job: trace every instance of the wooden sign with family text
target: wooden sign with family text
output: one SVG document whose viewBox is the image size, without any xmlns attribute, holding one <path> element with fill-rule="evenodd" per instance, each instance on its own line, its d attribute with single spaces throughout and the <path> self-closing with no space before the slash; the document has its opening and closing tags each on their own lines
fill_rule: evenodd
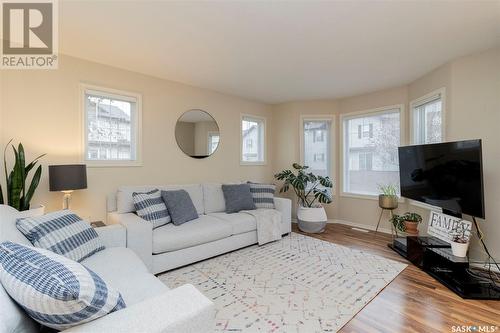
<svg viewBox="0 0 500 333">
<path fill-rule="evenodd" d="M 453 236 L 453 232 L 452 231 L 456 229 L 459 224 L 462 224 L 462 226 L 465 230 L 465 235 L 469 238 L 472 230 L 472 223 L 468 221 L 455 217 L 441 213 L 431 211 L 429 220 L 427 233 L 432 236 L 436 237 L 446 242 L 450 242 Z"/>
</svg>

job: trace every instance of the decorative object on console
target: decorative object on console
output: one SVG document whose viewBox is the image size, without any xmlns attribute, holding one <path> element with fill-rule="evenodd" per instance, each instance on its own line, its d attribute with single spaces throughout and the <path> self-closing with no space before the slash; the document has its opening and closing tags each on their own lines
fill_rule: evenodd
<svg viewBox="0 0 500 333">
<path fill-rule="evenodd" d="M 419 234 L 418 228 L 418 224 L 422 222 L 422 217 L 416 213 L 407 212 L 402 215 L 392 215 L 390 221 L 392 226 L 396 231 L 396 236 L 398 231 L 404 232 L 411 236 L 415 236 Z"/>
<path fill-rule="evenodd" d="M 466 257 L 469 244 L 470 234 L 467 230 L 462 223 L 457 223 L 452 231 L 452 237 L 450 242 L 453 255 L 459 257 Z"/>
<path fill-rule="evenodd" d="M 187 111 L 181 115 L 177 121 L 175 129 L 175 138 L 180 149 L 188 156 L 199 159 L 208 157 L 216 151 L 219 145 L 220 135 L 219 127 L 216 121 L 208 112 L 197 109 Z"/>
<path fill-rule="evenodd" d="M 104 249 L 97 233 L 92 227 L 78 216 L 69 210 L 63 210 L 36 217 L 17 219 L 16 224 L 17 229 L 36 247 L 46 249 L 71 259 L 79 262 Z"/>
<path fill-rule="evenodd" d="M 275 208 L 274 199 L 274 195 L 277 187 L 273 184 L 265 184 L 250 182 L 247 183 L 250 185 L 250 191 L 252 195 L 254 203 L 257 208 L 264 208 L 273 209 Z"/>
<path fill-rule="evenodd" d="M 409 235 L 413 236 L 418 235 L 418 224 L 422 222 L 422 217 L 418 214 L 416 213 L 406 212 L 402 217 L 404 221 L 405 228 L 405 232 Z"/>
<path fill-rule="evenodd" d="M 63 202 L 63 209 L 70 209 L 71 195 L 74 190 L 87 189 L 87 182 L 86 165 L 82 164 L 71 164 L 69 165 L 53 165 L 49 166 L 49 191 L 60 191 L 64 193 Z"/>
<path fill-rule="evenodd" d="M 81 264 L 47 250 L 25 246 L 8 241 L 0 244 L 0 280 L 2 285 L 8 293 L 26 312 L 33 319 L 43 325 L 58 330 L 62 330 L 94 320 L 107 314 L 122 309 L 126 306 L 119 292 L 112 289 L 95 273 Z"/>
<path fill-rule="evenodd" d="M 182 224 L 193 220 L 198 218 L 199 216 L 194 205 L 192 200 L 187 191 L 180 189 L 182 190 L 177 190 L 161 191 L 161 196 L 167 207 L 169 213 L 171 217 L 173 224 L 177 226 Z"/>
<path fill-rule="evenodd" d="M 318 233 L 324 231 L 327 220 L 327 216 L 322 204 L 327 204 L 332 202 L 332 195 L 331 190 L 333 186 L 332 180 L 328 177 L 318 176 L 306 171 L 310 167 L 299 165 L 297 162 L 292 165 L 297 172 L 296 174 L 290 170 L 285 170 L 273 176 L 278 180 L 284 181 L 282 188 L 280 189 L 280 193 L 286 192 L 292 187 L 297 197 L 298 205 L 297 214 L 298 226 L 301 231 L 312 233 Z"/>
<path fill-rule="evenodd" d="M 243 210 L 253 210 L 257 208 L 254 201 L 249 184 L 223 184 L 222 189 L 225 201 L 226 213 L 235 213 L 239 212 Z"/>
<path fill-rule="evenodd" d="M 171 222 L 171 218 L 168 211 L 167 207 L 162 197 L 161 192 L 157 189 L 146 192 L 133 192 L 132 195 L 133 202 L 137 215 L 143 219 L 152 223 L 153 225 L 153 229 L 157 228 Z"/>
<path fill-rule="evenodd" d="M 4 168 L 6 184 L 6 191 L 7 204 L 20 211 L 25 211 L 30 209 L 30 203 L 35 191 L 38 186 L 41 177 L 42 169 L 41 165 L 38 166 L 33 176 L 29 187 L 26 186 L 28 176 L 30 172 L 36 165 L 39 159 L 46 155 L 44 154 L 40 155 L 27 165 L 25 163 L 25 153 L 23 145 L 20 142 L 17 149 L 12 145 L 15 163 L 10 172 L 7 171 L 6 151 L 12 141 L 12 138 L 4 148 Z M 1 183 L 0 186 L 0 205 L 5 203 Z M 41 207 L 42 211 L 44 209 L 42 205 Z M 36 209 L 40 210 L 40 207 Z"/>
</svg>

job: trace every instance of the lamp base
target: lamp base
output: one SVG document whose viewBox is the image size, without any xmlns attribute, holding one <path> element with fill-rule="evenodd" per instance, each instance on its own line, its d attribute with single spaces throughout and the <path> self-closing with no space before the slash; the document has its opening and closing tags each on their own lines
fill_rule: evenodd
<svg viewBox="0 0 500 333">
<path fill-rule="evenodd" d="M 63 203 L 62 206 L 63 210 L 68 210 L 70 209 L 71 195 L 73 191 L 69 190 L 67 191 L 62 191 L 62 193 L 64 193 L 63 199 Z"/>
</svg>

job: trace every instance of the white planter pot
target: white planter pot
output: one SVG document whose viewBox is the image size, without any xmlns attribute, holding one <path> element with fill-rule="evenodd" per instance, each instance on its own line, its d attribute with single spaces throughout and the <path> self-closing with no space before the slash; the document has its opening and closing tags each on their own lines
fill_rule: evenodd
<svg viewBox="0 0 500 333">
<path fill-rule="evenodd" d="M 327 216 L 325 211 L 323 207 L 316 207 L 312 208 L 299 206 L 297 210 L 297 214 L 298 226 L 301 231 L 309 233 L 319 233 L 324 231 L 327 221 Z"/>
<path fill-rule="evenodd" d="M 457 257 L 466 257 L 469 244 L 470 243 L 461 243 L 453 242 L 454 241 L 450 242 L 453 255 Z"/>
<path fill-rule="evenodd" d="M 22 218 L 35 217 L 44 215 L 45 207 L 46 206 L 40 205 L 36 205 L 34 206 L 28 210 L 24 211 L 21 211 L 17 214 L 18 218 Z"/>
</svg>

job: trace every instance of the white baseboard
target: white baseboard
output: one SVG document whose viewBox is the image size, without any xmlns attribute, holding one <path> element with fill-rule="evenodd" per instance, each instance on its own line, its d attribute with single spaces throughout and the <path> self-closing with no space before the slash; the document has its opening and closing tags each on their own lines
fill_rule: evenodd
<svg viewBox="0 0 500 333">
<path fill-rule="evenodd" d="M 375 231 L 376 227 L 376 225 L 370 225 L 359 223 L 357 223 L 345 220 L 335 219 L 330 219 L 329 218 L 328 223 L 333 223 L 342 224 L 361 229 L 367 229 L 365 230 Z M 391 234 L 391 230 L 387 228 L 381 227 L 379 227 L 378 232 L 389 234 Z"/>
<path fill-rule="evenodd" d="M 376 226 L 374 225 L 369 225 L 358 223 L 353 222 L 345 220 L 335 219 L 328 219 L 327 223 L 336 224 L 342 224 L 350 226 L 355 228 L 368 230 L 373 231 L 375 231 Z M 382 227 L 379 227 L 378 232 L 389 234 L 391 234 L 391 229 L 386 228 Z M 297 219 L 292 219 L 292 223 L 297 223 Z"/>
</svg>

